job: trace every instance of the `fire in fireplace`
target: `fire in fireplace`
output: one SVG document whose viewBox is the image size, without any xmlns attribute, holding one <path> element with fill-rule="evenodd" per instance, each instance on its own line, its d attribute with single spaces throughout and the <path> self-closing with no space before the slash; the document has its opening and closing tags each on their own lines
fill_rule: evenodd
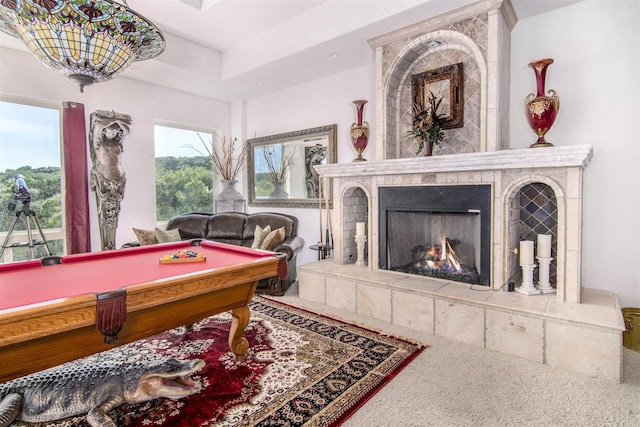
<svg viewBox="0 0 640 427">
<path fill-rule="evenodd" d="M 455 186 L 380 187 L 380 211 L 379 268 L 465 283 L 490 285 L 490 203 L 491 187 L 487 185 Z"/>
<path fill-rule="evenodd" d="M 475 284 L 480 283 L 480 277 L 474 261 L 468 261 L 469 258 L 460 258 L 452 248 L 462 242 L 457 239 L 452 240 L 443 235 L 440 240 L 440 243 L 431 245 L 419 244 L 412 249 L 413 260 L 408 264 L 397 266 L 391 266 L 391 270 L 426 276 Z"/>
</svg>

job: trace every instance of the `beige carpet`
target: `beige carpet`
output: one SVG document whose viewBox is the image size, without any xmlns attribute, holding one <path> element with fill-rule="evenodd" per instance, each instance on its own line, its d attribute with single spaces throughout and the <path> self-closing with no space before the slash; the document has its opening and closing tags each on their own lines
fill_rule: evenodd
<svg viewBox="0 0 640 427">
<path fill-rule="evenodd" d="M 385 387 L 342 425 L 346 427 L 438 426 L 640 426 L 640 354 L 624 348 L 623 384 L 617 384 L 457 342 L 300 299 L 297 295 L 297 287 L 292 286 L 284 297 L 273 297 L 278 300 L 297 306 L 328 313 L 335 317 L 395 335 L 416 339 L 430 346 Z"/>
</svg>

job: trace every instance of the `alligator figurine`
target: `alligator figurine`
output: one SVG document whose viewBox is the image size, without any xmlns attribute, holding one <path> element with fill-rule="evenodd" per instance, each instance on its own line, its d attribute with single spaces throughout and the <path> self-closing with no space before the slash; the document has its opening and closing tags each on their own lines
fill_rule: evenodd
<svg viewBox="0 0 640 427">
<path fill-rule="evenodd" d="M 124 403 L 135 404 L 163 397 L 173 399 L 180 399 L 200 392 L 202 386 L 187 377 L 205 367 L 205 362 L 199 359 L 183 361 L 172 359 L 165 359 L 153 364 L 138 362 L 133 364 L 121 363 L 109 363 L 88 365 L 68 364 L 16 379 L 0 385 L 0 427 L 8 427 L 13 421 L 36 422 L 53 421 L 86 413 L 86 421 L 93 427 L 118 427 L 108 415 L 108 412 Z"/>
</svg>

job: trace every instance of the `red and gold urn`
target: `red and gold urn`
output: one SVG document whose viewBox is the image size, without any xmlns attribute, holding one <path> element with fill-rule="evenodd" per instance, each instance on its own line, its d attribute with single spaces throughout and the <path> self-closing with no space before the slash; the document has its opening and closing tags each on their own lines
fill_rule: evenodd
<svg viewBox="0 0 640 427">
<path fill-rule="evenodd" d="M 537 141 L 531 145 L 532 148 L 543 147 L 550 147 L 554 145 L 546 141 L 544 137 L 554 123 L 560 107 L 560 101 L 555 91 L 551 89 L 548 91 L 548 95 L 545 95 L 545 83 L 547 67 L 555 61 L 551 57 L 534 61 L 528 64 L 534 70 L 537 84 L 537 95 L 529 94 L 525 100 L 525 110 L 529 124 L 538 137 Z"/>
<path fill-rule="evenodd" d="M 357 150 L 358 157 L 352 161 L 367 161 L 362 155 L 362 153 L 368 145 L 369 131 L 369 124 L 365 121 L 363 121 L 363 115 L 364 105 L 368 102 L 365 100 L 356 100 L 352 102 L 356 105 L 357 113 L 357 123 L 352 123 L 350 134 L 354 148 Z"/>
</svg>

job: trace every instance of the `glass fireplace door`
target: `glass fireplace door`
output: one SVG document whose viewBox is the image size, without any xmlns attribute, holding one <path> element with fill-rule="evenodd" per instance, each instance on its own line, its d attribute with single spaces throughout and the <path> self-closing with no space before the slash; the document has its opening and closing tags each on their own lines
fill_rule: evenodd
<svg viewBox="0 0 640 427">
<path fill-rule="evenodd" d="M 379 255 L 378 262 L 379 268 L 467 283 L 490 285 L 491 231 L 491 195 L 492 189 L 490 185 L 439 185 L 427 186 L 379 187 L 379 224 L 378 245 Z"/>
<path fill-rule="evenodd" d="M 387 211 L 386 244 L 387 266 L 389 270 L 458 281 L 468 283 L 480 283 L 480 212 L 434 212 L 422 211 L 416 212 L 397 210 Z"/>
</svg>

